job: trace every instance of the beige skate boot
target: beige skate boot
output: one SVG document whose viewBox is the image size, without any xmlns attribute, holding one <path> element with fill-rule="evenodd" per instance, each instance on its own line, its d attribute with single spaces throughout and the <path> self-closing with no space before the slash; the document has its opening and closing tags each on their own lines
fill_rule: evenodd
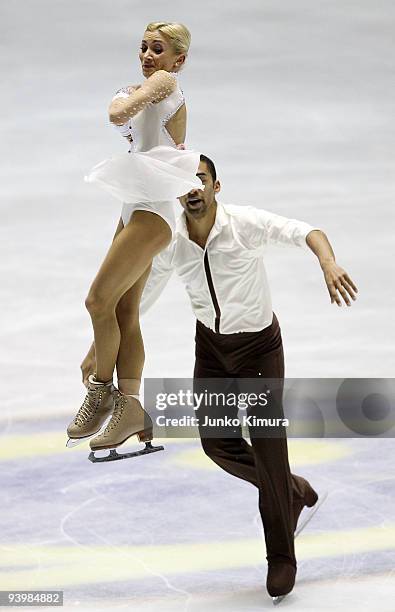
<svg viewBox="0 0 395 612">
<path fill-rule="evenodd" d="M 96 384 L 94 375 L 90 375 L 88 381 L 87 393 L 83 403 L 72 422 L 68 425 L 67 432 L 69 439 L 66 446 L 71 447 L 76 445 L 93 436 L 98 433 L 114 409 L 114 394 L 116 390 L 113 384 Z"/>
<path fill-rule="evenodd" d="M 151 443 L 153 436 L 153 425 L 151 417 L 143 408 L 139 400 L 132 396 L 116 391 L 115 407 L 111 418 L 104 431 L 90 441 L 90 446 L 92 450 L 89 458 L 92 462 L 103 461 L 110 461 L 116 459 L 126 458 L 157 451 L 163 450 L 163 446 L 153 447 Z M 121 445 L 133 435 L 137 435 L 140 442 L 145 442 L 146 445 L 144 449 L 130 453 L 118 454 L 115 449 Z M 103 457 L 96 457 L 94 452 L 104 449 L 111 449 L 110 454 Z"/>
</svg>

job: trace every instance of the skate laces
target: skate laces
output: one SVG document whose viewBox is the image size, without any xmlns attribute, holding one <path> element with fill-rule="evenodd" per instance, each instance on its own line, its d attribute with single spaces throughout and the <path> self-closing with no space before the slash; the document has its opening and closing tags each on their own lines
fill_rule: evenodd
<svg viewBox="0 0 395 612">
<path fill-rule="evenodd" d="M 114 409 L 111 419 L 108 424 L 104 432 L 107 433 L 112 429 L 117 426 L 122 415 L 124 407 L 127 403 L 127 399 L 118 391 L 115 398 Z"/>
<path fill-rule="evenodd" d="M 84 399 L 83 403 L 78 412 L 75 418 L 75 422 L 80 425 L 84 424 L 91 418 L 98 408 L 102 393 L 103 389 L 101 388 L 94 389 L 88 388 L 87 393 Z"/>
</svg>

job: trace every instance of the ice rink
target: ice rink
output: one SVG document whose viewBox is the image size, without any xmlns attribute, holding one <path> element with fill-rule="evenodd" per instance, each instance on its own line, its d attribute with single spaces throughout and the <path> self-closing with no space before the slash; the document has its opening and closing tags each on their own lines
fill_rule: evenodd
<svg viewBox="0 0 395 612">
<path fill-rule="evenodd" d="M 117 88 L 141 80 L 137 52 L 147 22 L 168 19 L 185 23 L 192 33 L 191 51 L 179 79 L 189 107 L 187 145 L 207 154 L 215 162 L 222 189 L 219 199 L 228 204 L 248 204 L 311 223 L 327 233 L 339 262 L 359 287 L 358 300 L 349 308 L 331 305 L 317 258 L 306 249 L 272 247 L 266 257 L 273 307 L 281 325 L 288 377 L 384 378 L 395 376 L 394 274 L 395 6 L 391 1 L 353 0 L 271 0 L 217 3 L 96 1 L 20 0 L 2 4 L 0 12 L 3 85 L 0 150 L 1 238 L 1 345 L 2 389 L 0 421 L 1 497 L 0 590 L 63 589 L 65 609 L 119 609 L 145 611 L 256 611 L 274 608 L 265 588 L 266 562 L 256 492 L 249 484 L 228 476 L 205 457 L 197 440 L 163 440 L 165 452 L 105 465 L 87 462 L 88 445 L 65 450 L 65 428 L 85 397 L 78 367 L 92 340 L 91 324 L 83 300 L 112 239 L 120 212 L 119 203 L 82 180 L 88 169 L 112 153 L 127 150 L 126 143 L 108 123 L 106 106 Z M 297 541 L 298 574 L 295 589 L 280 608 L 298 611 L 395 611 L 395 445 L 393 439 L 290 440 L 291 469 L 309 479 L 318 491 L 328 491 L 328 499 Z M 173 277 L 160 299 L 143 319 L 147 377 L 191 377 L 194 360 L 194 319 L 181 283 Z"/>
</svg>

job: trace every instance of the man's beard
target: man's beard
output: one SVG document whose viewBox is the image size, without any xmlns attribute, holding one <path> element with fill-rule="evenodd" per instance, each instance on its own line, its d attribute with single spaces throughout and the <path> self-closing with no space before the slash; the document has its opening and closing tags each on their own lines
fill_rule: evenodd
<svg viewBox="0 0 395 612">
<path fill-rule="evenodd" d="M 195 209 L 193 208 L 189 208 L 188 204 L 187 203 L 187 208 L 188 214 L 194 218 L 199 218 L 203 217 L 206 213 L 208 208 L 206 203 L 202 199 L 199 207 Z"/>
</svg>

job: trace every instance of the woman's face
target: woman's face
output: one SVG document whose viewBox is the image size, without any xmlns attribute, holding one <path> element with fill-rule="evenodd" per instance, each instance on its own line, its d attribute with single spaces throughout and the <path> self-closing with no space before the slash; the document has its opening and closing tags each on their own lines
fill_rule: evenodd
<svg viewBox="0 0 395 612">
<path fill-rule="evenodd" d="M 140 49 L 139 56 L 142 68 L 143 75 L 147 78 L 152 75 L 155 71 L 162 69 L 168 71 L 177 72 L 185 60 L 185 55 L 175 53 L 173 48 L 169 41 L 158 30 L 153 32 L 145 31 Z"/>
</svg>

